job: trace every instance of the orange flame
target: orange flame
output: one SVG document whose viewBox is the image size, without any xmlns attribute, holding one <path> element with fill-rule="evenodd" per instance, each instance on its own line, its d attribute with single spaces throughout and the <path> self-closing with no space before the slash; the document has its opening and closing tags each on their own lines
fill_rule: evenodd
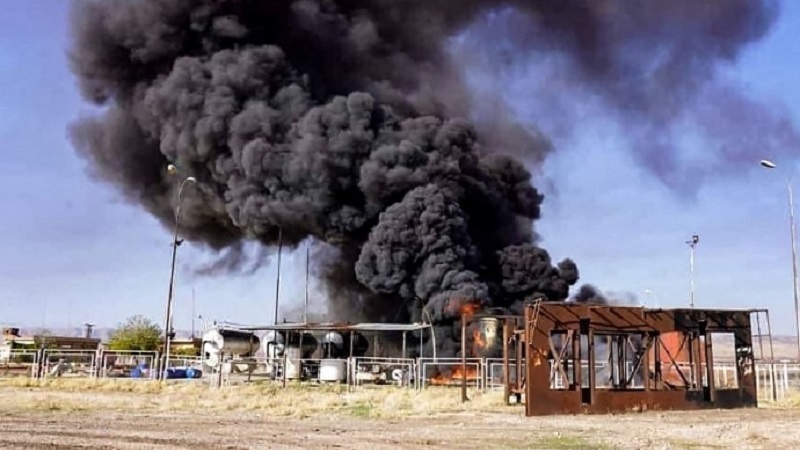
<svg viewBox="0 0 800 450">
<path fill-rule="evenodd" d="M 473 344 L 473 355 L 480 355 L 486 349 L 487 343 L 483 335 L 480 330 L 477 329 L 472 332 Z"/>
<path fill-rule="evenodd" d="M 456 383 L 457 382 L 461 382 L 465 377 L 461 367 L 459 366 L 449 374 L 441 372 L 433 376 L 429 379 L 429 384 L 437 386 L 442 386 Z M 479 377 L 477 368 L 473 366 L 466 366 L 466 380 L 469 382 L 475 382 Z"/>
<path fill-rule="evenodd" d="M 445 312 L 452 315 L 457 313 L 459 317 L 468 317 L 473 315 L 481 308 L 481 304 L 477 301 L 473 300 L 472 301 L 461 298 L 451 298 L 445 308 Z"/>
<path fill-rule="evenodd" d="M 468 302 L 463 304 L 460 309 L 460 313 L 462 317 L 468 317 L 472 316 L 477 312 L 480 307 L 480 303 L 474 302 Z"/>
</svg>

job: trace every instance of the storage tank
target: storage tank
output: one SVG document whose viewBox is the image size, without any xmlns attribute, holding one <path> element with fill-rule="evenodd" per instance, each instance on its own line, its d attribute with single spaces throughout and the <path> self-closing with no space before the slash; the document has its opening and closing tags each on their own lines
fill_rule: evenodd
<svg viewBox="0 0 800 450">
<path fill-rule="evenodd" d="M 234 358 L 240 358 L 253 356 L 259 347 L 260 341 L 259 337 L 250 332 L 218 328 L 214 327 L 206 331 L 203 336 L 203 358 L 205 364 L 212 367 L 216 367 L 220 362 L 219 358 L 221 353 Z"/>
<path fill-rule="evenodd" d="M 343 359 L 324 359 L 320 361 L 319 378 L 321 382 L 341 382 L 345 380 L 347 367 L 346 365 L 347 361 Z"/>
<path fill-rule="evenodd" d="M 499 319 L 495 317 L 484 317 L 479 320 L 479 335 L 475 341 L 475 345 L 477 349 L 480 349 L 480 354 L 486 355 L 497 352 L 498 350 L 502 351 L 502 325 Z"/>
<path fill-rule="evenodd" d="M 305 332 L 303 333 L 290 333 L 288 341 L 286 344 L 286 349 L 298 349 L 300 358 L 306 359 L 311 357 L 318 347 L 318 340 L 310 333 Z"/>
<path fill-rule="evenodd" d="M 350 356 L 350 350 L 351 340 L 349 331 L 341 333 L 336 331 L 329 331 L 323 338 L 321 344 L 324 358 L 346 358 Z M 359 357 L 364 355 L 367 351 L 369 347 L 369 341 L 360 333 L 356 332 L 353 334 L 352 351 L 352 356 Z"/>
<path fill-rule="evenodd" d="M 288 338 L 285 343 L 286 371 L 285 375 L 287 379 L 298 379 L 301 377 L 303 362 L 302 360 L 310 358 L 317 349 L 318 343 L 315 337 L 309 333 L 296 333 L 288 333 Z"/>
<path fill-rule="evenodd" d="M 285 341 L 284 334 L 281 332 L 272 330 L 266 333 L 261 340 L 261 348 L 263 353 L 266 358 L 271 359 L 279 358 L 283 356 L 285 349 Z"/>
</svg>

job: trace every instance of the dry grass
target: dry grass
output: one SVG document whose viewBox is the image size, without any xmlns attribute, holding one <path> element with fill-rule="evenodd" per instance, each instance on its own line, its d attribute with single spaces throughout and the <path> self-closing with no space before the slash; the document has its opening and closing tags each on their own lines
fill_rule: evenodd
<svg viewBox="0 0 800 450">
<path fill-rule="evenodd" d="M 776 402 L 759 402 L 766 407 L 770 408 L 787 409 L 800 409 L 800 390 L 796 389 L 792 389 L 786 394 L 785 398 Z"/>
<path fill-rule="evenodd" d="M 470 391 L 471 402 L 461 403 L 459 390 L 450 388 L 428 388 L 419 393 L 412 389 L 392 387 L 362 387 L 349 391 L 346 386 L 291 385 L 286 388 L 269 384 L 254 384 L 218 389 L 210 388 L 205 384 L 193 382 L 167 383 L 154 381 L 61 379 L 40 381 L 28 379 L 13 380 L 0 380 L 0 413 L 12 411 L 101 411 L 172 412 L 217 411 L 261 411 L 270 415 L 302 417 L 336 413 L 362 417 L 379 417 L 384 418 L 422 416 L 438 413 L 451 413 L 467 411 L 491 412 L 509 409 L 503 405 L 501 392 L 482 393 Z"/>
</svg>

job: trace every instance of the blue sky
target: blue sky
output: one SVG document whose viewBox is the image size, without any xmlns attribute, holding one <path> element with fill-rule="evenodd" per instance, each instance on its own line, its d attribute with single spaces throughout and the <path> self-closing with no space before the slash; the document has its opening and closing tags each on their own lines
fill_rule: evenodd
<svg viewBox="0 0 800 450">
<path fill-rule="evenodd" d="M 76 326 L 87 320 L 108 327 L 137 312 L 162 322 L 169 273 L 170 235 L 146 214 L 125 202 L 111 187 L 91 181 L 67 139 L 67 125 L 91 109 L 80 98 L 65 59 L 68 2 L 39 0 L 7 1 L 0 16 L 0 213 L 0 323 L 47 327 Z M 559 149 L 544 165 L 541 182 L 547 196 L 538 230 L 553 258 L 573 257 L 581 271 L 581 280 L 613 292 L 631 292 L 647 303 L 670 308 L 689 304 L 688 248 L 684 241 L 696 232 L 702 236 L 696 255 L 696 303 L 702 307 L 769 307 L 777 333 L 793 333 L 790 254 L 785 183 L 778 173 L 761 170 L 755 155 L 752 170 L 735 177 L 718 177 L 705 184 L 694 200 L 678 196 L 633 161 L 618 130 L 600 119 L 583 122 L 572 137 L 555 141 Z M 800 25 L 800 4 L 786 1 L 783 15 L 766 39 L 750 48 L 729 74 L 753 96 L 774 105 L 788 108 L 796 119 L 800 113 L 800 48 L 793 33 Z M 176 296 L 176 327 L 189 328 L 191 289 L 196 289 L 196 312 L 207 317 L 242 322 L 267 322 L 273 320 L 275 265 L 268 265 L 250 277 L 193 278 L 185 271 L 179 271 Z M 281 299 L 286 313 L 303 300 L 304 253 L 284 255 Z M 209 258 L 200 250 L 182 246 L 178 260 L 183 263 Z M 514 86 L 508 90 L 516 109 L 525 115 L 525 96 L 514 96 Z M 779 161 L 785 173 L 798 173 L 798 159 Z M 314 309 L 324 303 L 321 293 L 311 292 Z"/>
</svg>

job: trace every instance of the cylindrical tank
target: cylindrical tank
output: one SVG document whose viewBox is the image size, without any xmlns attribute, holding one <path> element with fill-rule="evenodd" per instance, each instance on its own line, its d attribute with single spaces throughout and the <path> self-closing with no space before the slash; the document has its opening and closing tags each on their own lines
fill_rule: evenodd
<svg viewBox="0 0 800 450">
<path fill-rule="evenodd" d="M 488 352 L 497 349 L 502 343 L 502 326 L 500 320 L 495 317 L 484 317 L 480 319 L 479 324 L 480 340 L 485 352 Z"/>
<path fill-rule="evenodd" d="M 345 380 L 346 376 L 346 361 L 342 359 L 324 359 L 320 361 L 319 376 L 321 382 L 340 382 Z"/>
<path fill-rule="evenodd" d="M 349 332 L 344 332 L 330 331 L 323 337 L 321 345 L 323 352 L 323 356 L 327 358 L 345 358 L 350 357 L 351 337 Z M 369 347 L 369 342 L 361 333 L 355 332 L 352 337 L 352 356 L 360 357 L 366 353 Z"/>
<path fill-rule="evenodd" d="M 302 363 L 300 356 L 301 355 L 299 347 L 287 347 L 285 351 L 285 377 L 291 380 L 300 379 Z"/>
<path fill-rule="evenodd" d="M 282 357 L 285 349 L 285 340 L 283 332 L 271 330 L 266 333 L 261 340 L 262 351 L 266 358 L 273 359 Z"/>
<path fill-rule="evenodd" d="M 311 333 L 289 333 L 288 343 L 286 343 L 286 347 L 299 349 L 299 357 L 305 359 L 311 357 L 318 347 L 318 341 Z"/>
<path fill-rule="evenodd" d="M 217 366 L 219 363 L 219 355 L 223 352 L 226 356 L 237 357 L 247 357 L 252 356 L 259 347 L 260 342 L 259 337 L 252 333 L 241 331 L 216 328 L 212 328 L 205 332 L 203 336 L 203 358 L 208 366 Z"/>
<path fill-rule="evenodd" d="M 344 349 L 344 337 L 339 333 L 334 331 L 330 331 L 323 336 L 321 343 L 323 353 L 323 357 L 332 358 L 336 358 L 341 357 L 342 350 Z"/>
</svg>

